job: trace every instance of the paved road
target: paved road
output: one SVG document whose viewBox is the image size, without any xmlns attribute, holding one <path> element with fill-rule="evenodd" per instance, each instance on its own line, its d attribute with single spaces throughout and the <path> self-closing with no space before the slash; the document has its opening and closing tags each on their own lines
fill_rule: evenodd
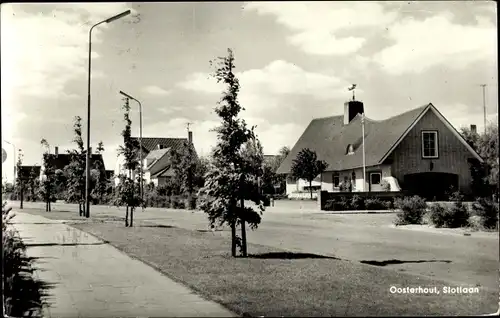
<svg viewBox="0 0 500 318">
<path fill-rule="evenodd" d="M 288 250 L 327 255 L 355 261 L 378 262 L 386 268 L 444 280 L 454 285 L 461 284 L 476 286 L 498 291 L 499 287 L 499 273 L 498 268 L 499 250 L 498 233 L 474 233 L 470 236 L 465 236 L 460 232 L 453 234 L 448 234 L 401 229 L 392 227 L 393 214 L 376 214 L 334 215 L 322 213 L 314 209 L 312 202 L 308 202 L 309 206 L 293 209 L 293 203 L 287 202 L 284 208 L 278 201 L 275 207 L 264 212 L 263 221 L 257 230 L 247 232 L 249 242 Z M 206 230 L 208 226 L 206 215 L 201 212 L 192 213 L 184 210 L 172 210 L 148 208 L 143 212 L 138 211 L 134 216 L 138 219 L 145 220 L 158 224 L 169 225 L 196 230 Z M 124 216 L 124 211 L 113 207 L 93 206 L 91 212 L 95 215 Z M 76 206 L 61 205 L 53 207 L 58 210 L 69 210 L 76 211 Z M 227 230 L 216 235 L 229 235 Z"/>
<path fill-rule="evenodd" d="M 28 245 L 27 256 L 40 257 L 40 262 L 37 263 L 37 275 L 44 281 L 56 285 L 53 289 L 49 290 L 51 306 L 45 310 L 44 317 L 117 317 L 122 316 L 145 317 L 238 317 L 221 306 L 203 299 L 184 286 L 174 282 L 145 264 L 124 254 L 113 247 L 86 233 L 61 223 L 38 216 L 16 212 L 14 223 L 24 241 Z"/>
</svg>

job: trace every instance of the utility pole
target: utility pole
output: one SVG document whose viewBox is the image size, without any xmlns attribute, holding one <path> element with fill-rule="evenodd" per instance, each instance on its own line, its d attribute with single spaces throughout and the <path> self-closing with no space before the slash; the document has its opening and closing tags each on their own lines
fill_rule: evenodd
<svg viewBox="0 0 500 318">
<path fill-rule="evenodd" d="M 483 105 L 484 123 L 484 132 L 486 135 L 486 128 L 487 124 L 486 115 L 486 107 L 485 96 L 485 92 L 487 84 L 481 84 L 480 86 L 482 87 L 483 93 Z"/>
</svg>

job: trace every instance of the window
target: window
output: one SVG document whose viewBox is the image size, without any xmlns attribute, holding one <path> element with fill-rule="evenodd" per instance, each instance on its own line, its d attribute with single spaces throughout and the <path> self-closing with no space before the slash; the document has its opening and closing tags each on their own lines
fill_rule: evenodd
<svg viewBox="0 0 500 318">
<path fill-rule="evenodd" d="M 381 182 L 381 173 L 371 173 L 370 176 L 370 181 L 371 185 L 379 185 Z"/>
<path fill-rule="evenodd" d="M 334 188 L 338 188 L 340 183 L 340 176 L 338 172 L 334 172 L 332 177 L 333 181 L 333 186 Z"/>
<path fill-rule="evenodd" d="M 354 189 L 356 188 L 356 175 L 354 171 L 353 171 L 351 175 L 351 180 L 353 190 Z"/>
<path fill-rule="evenodd" d="M 437 131 L 423 131 L 422 134 L 422 157 L 425 158 L 437 158 L 438 156 L 438 135 Z"/>
</svg>

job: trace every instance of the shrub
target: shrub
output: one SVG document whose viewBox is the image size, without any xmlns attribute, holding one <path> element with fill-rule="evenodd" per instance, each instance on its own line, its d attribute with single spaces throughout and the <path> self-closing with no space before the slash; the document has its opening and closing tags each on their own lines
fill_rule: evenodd
<svg viewBox="0 0 500 318">
<path fill-rule="evenodd" d="M 394 201 L 392 200 L 386 200 L 382 202 L 382 203 L 385 208 L 385 209 L 390 210 L 394 209 Z"/>
<path fill-rule="evenodd" d="M 351 208 L 351 204 L 350 200 L 345 197 L 341 196 L 343 197 L 338 197 L 328 200 L 327 201 L 325 205 L 325 210 L 332 211 L 345 211 L 350 209 Z"/>
<path fill-rule="evenodd" d="M 480 222 L 483 227 L 487 229 L 495 229 L 498 227 L 499 213 L 499 206 L 498 202 L 496 202 L 490 199 L 484 198 L 479 198 L 473 203 L 472 207 L 474 214 L 480 217 Z"/>
<path fill-rule="evenodd" d="M 468 220 L 470 216 L 469 210 L 468 210 L 466 205 L 461 201 L 455 201 L 449 209 L 449 217 L 446 219 L 445 226 L 450 228 L 454 228 L 463 227 L 469 225 Z"/>
<path fill-rule="evenodd" d="M 429 217 L 430 221 L 435 227 L 439 228 L 444 226 L 448 217 L 448 208 L 445 206 L 441 204 L 437 203 L 438 204 L 433 204 L 430 206 Z"/>
<path fill-rule="evenodd" d="M 454 201 L 451 205 L 447 206 L 440 204 L 432 204 L 430 208 L 429 215 L 430 222 L 436 227 L 440 227 L 453 228 L 463 227 L 469 225 L 469 212 L 467 208 L 463 202 L 463 197 L 459 192 L 455 192 L 450 195 L 450 200 Z"/>
<path fill-rule="evenodd" d="M 356 210 L 360 210 L 365 208 L 365 204 L 364 199 L 357 195 L 353 195 L 350 201 L 350 205 L 348 209 Z"/>
<path fill-rule="evenodd" d="M 10 213 L 11 209 L 6 207 L 6 202 L 2 203 L 2 241 L 3 271 L 2 271 L 4 306 L 4 314 L 8 316 L 20 317 L 29 316 L 41 316 L 43 304 L 42 299 L 46 295 L 44 291 L 47 289 L 47 284 L 33 279 L 33 259 L 26 256 L 26 247 L 16 231 L 11 226 L 10 220 L 15 216 Z"/>
<path fill-rule="evenodd" d="M 386 204 L 378 198 L 367 198 L 364 203 L 367 210 L 383 210 L 387 208 Z"/>
<path fill-rule="evenodd" d="M 426 211 L 426 201 L 418 196 L 413 196 L 411 197 L 406 197 L 402 199 L 398 198 L 396 199 L 394 204 L 396 208 L 401 209 L 401 210 L 397 215 L 395 222 L 396 225 L 417 224 L 422 224 L 423 217 Z"/>
</svg>

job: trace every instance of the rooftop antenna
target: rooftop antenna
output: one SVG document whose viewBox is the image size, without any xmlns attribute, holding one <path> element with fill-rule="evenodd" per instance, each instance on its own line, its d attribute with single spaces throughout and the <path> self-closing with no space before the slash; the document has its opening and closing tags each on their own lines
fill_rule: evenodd
<svg viewBox="0 0 500 318">
<path fill-rule="evenodd" d="M 481 84 L 480 86 L 482 87 L 483 95 L 483 106 L 484 124 L 484 133 L 486 133 L 487 120 L 486 119 L 486 107 L 485 96 L 485 92 L 487 84 Z"/>
<path fill-rule="evenodd" d="M 355 101 L 355 91 L 357 84 L 352 84 L 352 86 L 348 88 L 348 90 L 353 92 L 353 101 Z"/>
</svg>

